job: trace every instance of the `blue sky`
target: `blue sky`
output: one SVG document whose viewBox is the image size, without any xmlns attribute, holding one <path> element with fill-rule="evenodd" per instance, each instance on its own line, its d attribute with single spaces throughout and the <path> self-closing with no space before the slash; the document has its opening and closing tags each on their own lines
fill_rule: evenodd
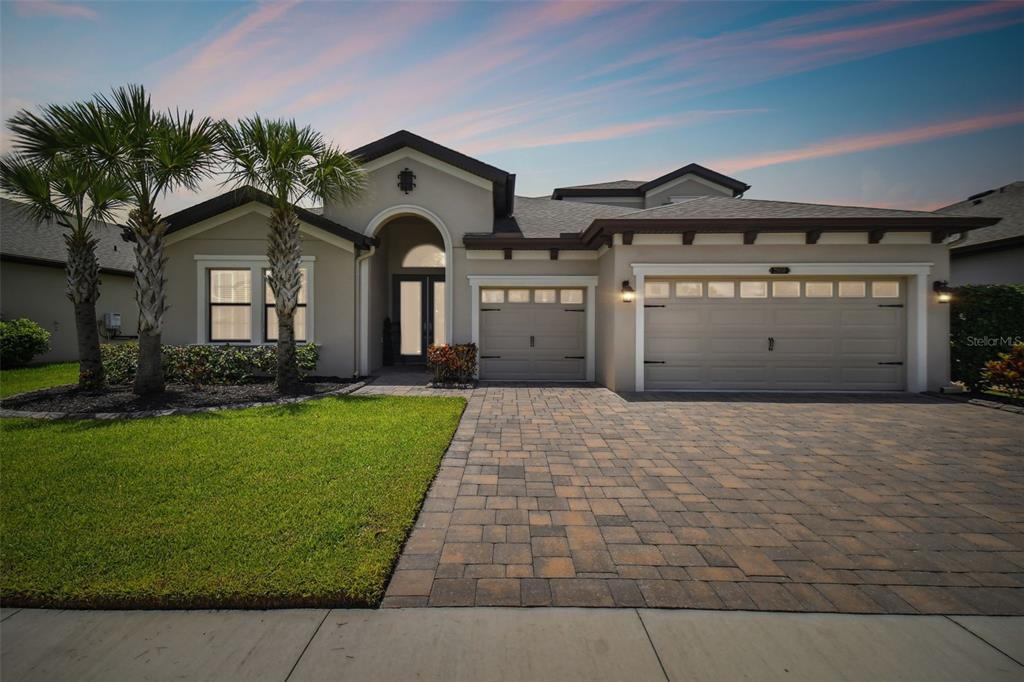
<svg viewBox="0 0 1024 682">
<path fill-rule="evenodd" d="M 317 127 L 344 148 L 352 148 L 404 127 L 517 174 L 519 194 L 543 195 L 556 186 L 625 178 L 646 180 L 689 162 L 699 162 L 752 184 L 748 197 L 931 209 L 1024 177 L 1024 3 L 643 2 L 617 3 L 563 2 L 77 2 L 4 0 L 0 6 L 0 110 L 5 118 L 24 107 L 76 99 L 132 81 L 146 84 L 157 103 L 228 118 L 253 113 L 291 117 Z M 165 211 L 196 201 L 195 195 L 170 197 Z M 217 193 L 213 184 L 201 196 Z"/>
</svg>

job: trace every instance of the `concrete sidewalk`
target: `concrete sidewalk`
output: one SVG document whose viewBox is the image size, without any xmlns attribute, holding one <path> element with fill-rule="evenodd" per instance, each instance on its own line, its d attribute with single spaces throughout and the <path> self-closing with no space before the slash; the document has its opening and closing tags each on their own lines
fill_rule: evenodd
<svg viewBox="0 0 1024 682">
<path fill-rule="evenodd" d="M 6 682 L 29 680 L 409 680 L 786 680 L 868 680 L 991 681 L 1024 679 L 1024 618 L 996 617 L 893 616 L 629 609 L 437 609 L 229 611 L 65 611 L 4 609 L 0 615 L 0 677 Z"/>
</svg>

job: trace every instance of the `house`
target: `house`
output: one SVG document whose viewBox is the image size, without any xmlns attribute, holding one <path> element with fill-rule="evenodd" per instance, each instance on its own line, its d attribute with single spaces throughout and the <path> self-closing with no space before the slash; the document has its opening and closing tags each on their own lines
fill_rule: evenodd
<svg viewBox="0 0 1024 682">
<path fill-rule="evenodd" d="M 51 332 L 50 351 L 36 358 L 40 362 L 72 361 L 78 359 L 77 339 L 73 305 L 67 297 L 66 248 L 63 238 L 64 229 L 55 222 L 40 223 L 32 219 L 22 203 L 4 198 L 0 200 L 0 316 L 4 319 L 30 318 Z M 131 245 L 122 240 L 122 227 L 105 223 L 94 223 L 92 229 L 97 241 L 97 253 L 101 274 L 100 296 L 97 302 L 97 313 L 101 342 L 135 334 L 137 327 L 137 307 L 135 299 L 134 276 L 135 257 Z M 120 328 L 107 327 L 106 313 L 120 315 Z"/>
<path fill-rule="evenodd" d="M 938 213 L 962 216 L 996 216 L 1002 218 L 998 224 L 969 232 L 950 244 L 951 272 L 950 282 L 954 285 L 971 284 L 1024 284 L 1024 181 L 1018 181 L 1008 185 L 976 194 L 963 201 L 938 209 Z"/>
<path fill-rule="evenodd" d="M 617 391 L 668 390 L 934 390 L 948 382 L 948 308 L 933 291 L 933 282 L 950 279 L 947 237 L 994 224 L 995 218 L 746 199 L 747 184 L 694 164 L 650 181 L 628 181 L 558 188 L 549 199 L 515 196 L 515 175 L 403 130 L 352 151 L 368 171 L 367 193 L 355 204 L 328 203 L 320 212 L 300 210 L 305 282 L 298 319 L 299 337 L 322 346 L 319 372 L 333 375 L 371 374 L 384 364 L 385 320 L 390 321 L 395 362 L 422 363 L 429 343 L 477 342 L 482 380 L 595 381 Z M 270 203 L 267 196 L 243 187 L 168 217 L 168 309 L 164 339 L 171 343 L 262 343 L 275 339 L 274 311 L 266 283 L 265 235 Z"/>
</svg>

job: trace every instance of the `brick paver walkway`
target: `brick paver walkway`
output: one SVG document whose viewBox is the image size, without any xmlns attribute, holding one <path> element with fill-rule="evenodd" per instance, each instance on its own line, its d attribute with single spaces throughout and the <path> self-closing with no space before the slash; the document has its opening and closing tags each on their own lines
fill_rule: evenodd
<svg viewBox="0 0 1024 682">
<path fill-rule="evenodd" d="M 602 388 L 488 388 L 462 392 L 471 400 L 390 583 L 383 606 L 629 606 L 892 613 L 1024 614 L 1024 419 L 1018 414 L 927 398 L 645 395 L 624 398 Z M 365 392 L 432 393 L 421 388 L 369 386 Z"/>
</svg>

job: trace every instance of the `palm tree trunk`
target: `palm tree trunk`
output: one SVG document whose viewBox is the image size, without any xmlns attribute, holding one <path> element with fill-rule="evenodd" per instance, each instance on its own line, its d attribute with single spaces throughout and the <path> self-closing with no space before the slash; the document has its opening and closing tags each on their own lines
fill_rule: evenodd
<svg viewBox="0 0 1024 682">
<path fill-rule="evenodd" d="M 73 230 L 65 236 L 67 249 L 67 294 L 74 306 L 79 364 L 79 389 L 100 389 L 104 384 L 104 373 L 102 363 L 96 313 L 96 302 L 99 296 L 99 267 L 95 254 L 96 240 L 85 231 Z"/>
<path fill-rule="evenodd" d="M 165 384 L 161 353 L 161 337 L 164 314 L 166 310 L 165 273 L 166 258 L 163 241 L 166 225 L 153 210 L 143 211 L 136 210 L 131 213 L 128 223 L 135 237 L 136 268 L 135 272 L 136 296 L 139 313 L 138 329 L 139 337 L 139 356 L 133 392 L 140 395 L 164 392 Z"/>
<path fill-rule="evenodd" d="M 279 393 L 295 393 L 299 390 L 300 379 L 297 361 L 294 322 L 301 282 L 300 264 L 301 260 L 301 244 L 298 218 L 290 207 L 283 209 L 279 207 L 274 209 L 270 219 L 268 246 L 268 259 L 271 271 L 270 284 L 275 300 L 275 308 L 278 320 L 277 363 L 276 383 Z"/>
</svg>

